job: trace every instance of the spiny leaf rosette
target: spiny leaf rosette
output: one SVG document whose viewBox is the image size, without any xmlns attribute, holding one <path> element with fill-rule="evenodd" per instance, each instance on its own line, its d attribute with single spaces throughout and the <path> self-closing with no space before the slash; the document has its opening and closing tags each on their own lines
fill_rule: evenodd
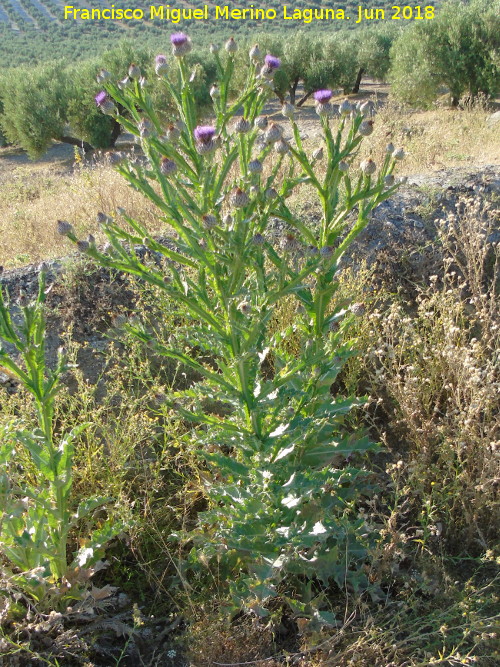
<svg viewBox="0 0 500 667">
<path fill-rule="evenodd" d="M 110 242 L 105 253 L 91 243 L 85 251 L 103 265 L 126 271 L 163 290 L 191 324 L 173 335 L 177 342 L 163 347 L 152 333 L 137 327 L 136 334 L 161 354 L 194 368 L 204 379 L 172 397 L 171 409 L 194 425 L 185 446 L 195 448 L 205 470 L 204 480 L 209 509 L 199 514 L 197 529 L 170 537 L 194 544 L 181 569 L 185 581 L 212 564 L 226 579 L 234 609 L 245 608 L 265 617 L 270 597 L 280 597 L 296 614 L 327 623 L 333 620 L 323 609 L 326 588 L 333 584 L 360 589 L 368 585 L 362 567 L 367 557 L 368 531 L 354 509 L 360 493 L 369 494 L 368 476 L 361 463 L 365 454 L 376 446 L 362 433 L 348 432 L 344 415 L 364 401 L 350 396 L 333 397 L 330 389 L 347 358 L 354 353 L 345 335 L 353 314 L 338 298 L 337 264 L 343 253 L 367 224 L 372 210 L 394 192 L 394 158 L 390 152 L 377 170 L 362 170 L 357 155 L 363 136 L 359 130 L 364 120 L 361 112 L 338 113 L 330 101 L 332 92 L 322 90 L 318 103 L 329 108 L 320 115 L 324 144 L 321 159 L 306 152 L 293 112 L 282 125 L 262 117 L 263 107 L 273 92 L 273 77 L 281 61 L 268 53 L 263 60 L 251 54 L 245 88 L 235 97 L 231 97 L 235 47 L 212 51 L 219 79 L 212 87 L 213 113 L 204 121 L 195 105 L 190 68 L 183 54 L 190 42 L 183 33 L 173 35 L 174 58 L 167 71 L 179 70 L 179 76 L 161 74 L 162 81 L 177 110 L 176 117 L 164 121 L 143 84 L 137 79 L 123 91 L 109 80 L 104 81 L 107 97 L 126 113 L 115 116 L 125 130 L 137 136 L 148 162 L 120 164 L 119 173 L 157 207 L 159 214 L 178 236 L 168 247 L 155 240 L 141 222 L 121 212 L 126 228 L 109 218 L 104 228 Z M 323 214 L 316 227 L 289 207 L 289 195 L 304 187 L 314 192 Z M 164 267 L 149 267 L 130 249 L 140 242 L 163 258 Z M 277 327 L 278 315 L 291 306 L 298 309 L 294 322 L 282 331 Z M 224 403 L 224 417 L 208 411 L 206 398 Z M 200 350 L 210 357 L 210 365 L 199 362 Z"/>
</svg>

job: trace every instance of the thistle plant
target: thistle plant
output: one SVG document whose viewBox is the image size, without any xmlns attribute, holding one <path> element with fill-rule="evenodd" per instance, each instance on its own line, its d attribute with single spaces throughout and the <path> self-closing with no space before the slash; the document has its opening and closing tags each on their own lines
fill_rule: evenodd
<svg viewBox="0 0 500 667">
<path fill-rule="evenodd" d="M 333 396 L 330 390 L 347 358 L 354 353 L 346 332 L 354 315 L 337 297 L 339 259 L 369 221 L 370 212 L 397 189 L 393 174 L 396 159 L 388 152 L 382 165 L 364 168 L 357 161 L 362 138 L 371 133 L 373 122 L 344 104 L 341 111 L 331 104 L 332 92 L 324 89 L 316 96 L 324 147 L 308 155 L 292 109 L 288 108 L 283 125 L 263 115 L 264 106 L 273 93 L 273 77 L 281 62 L 276 57 L 251 49 L 245 86 L 235 95 L 231 89 L 237 44 L 229 39 L 224 52 L 212 47 L 219 81 L 211 87 L 213 114 L 203 122 L 194 102 L 190 70 L 184 55 L 191 49 L 187 35 L 172 35 L 173 54 L 181 77 L 160 76 L 178 112 L 166 123 L 137 79 L 126 90 L 106 79 L 102 99 L 113 101 L 115 118 L 140 142 L 146 161 L 121 164 L 117 169 L 129 183 L 157 206 L 159 216 L 177 234 L 169 245 L 156 241 L 141 222 L 121 211 L 101 217 L 109 242 L 103 251 L 91 241 L 78 241 L 69 223 L 59 223 L 60 231 L 101 264 L 132 274 L 163 291 L 190 324 L 173 333 L 173 343 L 163 344 L 153 330 L 137 326 L 134 333 L 157 352 L 197 371 L 203 380 L 170 397 L 170 409 L 183 419 L 193 422 L 193 430 L 185 439 L 187 447 L 196 448 L 202 472 L 209 509 L 199 514 L 196 529 L 171 536 L 194 546 L 178 569 L 182 580 L 188 586 L 191 572 L 213 565 L 226 573 L 233 608 L 245 608 L 265 617 L 270 597 L 285 599 L 297 614 L 329 623 L 333 619 L 323 610 L 325 588 L 333 583 L 358 589 L 367 584 L 361 565 L 366 557 L 366 529 L 354 510 L 360 493 L 369 494 L 370 488 L 362 457 L 375 446 L 364 433 L 349 432 L 344 417 L 363 400 L 350 396 Z M 314 193 L 322 212 L 320 225 L 313 225 L 292 210 L 288 197 L 303 187 Z M 133 251 L 136 244 L 143 244 L 163 262 L 147 264 Z M 282 329 L 276 324 L 285 308 L 296 310 L 295 319 Z M 216 401 L 224 405 L 223 416 L 207 407 Z"/>
<path fill-rule="evenodd" d="M 0 344 L 0 368 L 19 382 L 20 386 L 33 397 L 37 426 L 32 428 L 18 420 L 2 425 L 0 449 L 0 553 L 7 566 L 1 568 L 2 575 L 38 601 L 58 597 L 60 601 L 73 599 L 79 595 L 79 587 L 90 574 L 110 539 L 123 530 L 124 525 L 107 520 L 94 530 L 68 562 L 68 551 L 71 541 L 71 533 L 83 519 L 88 519 L 95 509 L 102 506 L 108 499 L 97 497 L 86 499 L 75 508 L 71 498 L 75 442 L 88 425 L 84 422 L 68 432 L 57 435 L 54 422 L 56 396 L 61 387 L 61 378 L 70 367 L 66 361 L 63 349 L 59 350 L 56 367 L 51 370 L 46 366 L 44 305 L 45 299 L 46 269 L 42 266 L 39 276 L 39 291 L 35 301 L 21 306 L 22 322 L 16 327 L 11 314 L 11 308 L 0 289 L 0 340 L 11 345 L 12 355 Z M 29 463 L 24 455 L 20 456 L 22 448 L 27 451 Z M 82 572 L 86 575 L 78 582 L 78 572 Z"/>
</svg>

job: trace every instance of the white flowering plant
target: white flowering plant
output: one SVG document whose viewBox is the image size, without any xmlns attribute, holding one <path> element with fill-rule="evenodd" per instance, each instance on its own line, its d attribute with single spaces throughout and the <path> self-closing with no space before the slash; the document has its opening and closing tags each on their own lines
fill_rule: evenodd
<svg viewBox="0 0 500 667">
<path fill-rule="evenodd" d="M 69 369 L 64 352 L 60 348 L 56 367 L 51 369 L 47 367 L 44 305 L 45 301 L 46 268 L 42 265 L 39 275 L 39 290 L 35 300 L 28 303 L 26 295 L 21 295 L 21 322 L 16 325 L 11 312 L 13 307 L 0 291 L 0 369 L 14 379 L 33 399 L 36 417 L 36 427 L 17 419 L 0 425 L 0 547 L 2 579 L 35 599 L 43 607 L 64 606 L 81 595 L 92 572 L 102 566 L 97 564 L 110 540 L 125 529 L 124 524 L 111 518 L 104 520 L 87 536 L 82 536 L 79 548 L 68 558 L 75 533 L 83 521 L 91 522 L 93 511 L 104 506 L 111 499 L 92 497 L 75 504 L 72 494 L 75 442 L 88 425 L 84 422 L 66 433 L 58 433 L 55 421 L 55 399 L 62 386 L 61 378 Z"/>
<path fill-rule="evenodd" d="M 272 597 L 285 600 L 295 613 L 329 624 L 334 619 L 324 608 L 324 592 L 331 583 L 361 589 L 368 584 L 362 568 L 370 536 L 354 508 L 361 494 L 370 494 L 370 476 L 362 465 L 365 454 L 376 447 L 364 433 L 350 432 L 344 417 L 364 401 L 353 396 L 332 396 L 331 388 L 348 357 L 354 353 L 346 332 L 355 313 L 337 297 L 339 259 L 367 224 L 372 210 L 398 188 L 393 175 L 396 161 L 392 146 L 379 170 L 371 159 L 358 163 L 359 144 L 373 131 L 373 121 L 347 101 L 335 107 L 330 90 L 316 91 L 315 101 L 322 128 L 323 147 L 308 155 L 291 104 L 283 106 L 284 123 L 273 122 L 264 113 L 281 61 L 252 47 L 244 88 L 231 96 L 236 41 L 230 39 L 222 52 L 211 46 L 217 65 L 218 82 L 212 86 L 213 116 L 202 124 L 191 88 L 192 77 L 185 59 L 191 48 L 190 38 L 179 32 L 171 37 L 173 56 L 181 75 L 169 78 L 172 62 L 164 55 L 156 57 L 156 69 L 177 108 L 176 117 L 164 127 L 137 66 L 129 71 L 130 82 L 125 88 L 107 78 L 96 101 L 104 113 L 112 114 L 139 141 L 145 159 L 122 162 L 117 168 L 129 184 L 147 197 L 176 236 L 166 243 L 153 238 L 144 225 L 121 210 L 98 216 L 109 242 L 98 248 L 93 237 L 78 241 L 69 222 L 59 222 L 59 230 L 102 265 L 132 274 L 163 291 L 189 324 L 172 333 L 172 343 L 164 344 L 150 327 L 133 327 L 135 334 L 158 353 L 195 370 L 202 379 L 170 397 L 170 409 L 194 426 L 185 438 L 186 446 L 196 450 L 204 481 L 208 508 L 199 514 L 197 528 L 170 536 L 191 546 L 179 568 L 179 579 L 188 585 L 191 575 L 212 566 L 226 577 L 232 609 L 248 609 L 266 617 Z M 305 186 L 314 193 L 323 213 L 319 225 L 314 225 L 292 210 L 288 197 Z M 295 320 L 282 330 L 276 325 L 280 311 L 291 304 L 297 309 Z M 147 262 L 135 252 L 138 244 L 146 247 L 156 262 Z M 224 405 L 222 412 L 207 407 L 216 403 Z"/>
</svg>

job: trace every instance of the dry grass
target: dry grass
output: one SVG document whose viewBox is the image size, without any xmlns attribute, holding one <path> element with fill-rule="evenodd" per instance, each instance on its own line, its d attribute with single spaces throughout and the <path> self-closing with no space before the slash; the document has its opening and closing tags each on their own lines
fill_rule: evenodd
<svg viewBox="0 0 500 667">
<path fill-rule="evenodd" d="M 26 164 L 2 171 L 2 188 L 0 192 L 0 263 L 9 268 L 67 254 L 69 249 L 67 242 L 56 234 L 54 225 L 57 219 L 68 219 L 75 227 L 79 235 L 93 233 L 98 241 L 103 240 L 96 222 L 96 212 L 112 213 L 119 205 L 154 230 L 158 230 L 162 225 L 153 206 L 127 185 L 123 179 L 105 161 L 93 166 L 77 166 L 71 171 L 66 165 L 66 171 L 62 171 L 60 160 L 52 165 L 45 160 L 40 163 Z M 481 105 L 465 110 L 438 109 L 425 112 L 409 112 L 401 110 L 389 102 L 377 116 L 374 133 L 363 149 L 380 163 L 388 141 L 404 146 L 408 156 L 398 169 L 400 176 L 455 167 L 488 164 L 500 164 L 500 136 L 497 126 L 488 123 L 489 112 Z M 310 130 L 319 123 L 307 106 L 299 121 L 311 138 L 305 144 L 312 150 L 317 141 Z"/>
</svg>

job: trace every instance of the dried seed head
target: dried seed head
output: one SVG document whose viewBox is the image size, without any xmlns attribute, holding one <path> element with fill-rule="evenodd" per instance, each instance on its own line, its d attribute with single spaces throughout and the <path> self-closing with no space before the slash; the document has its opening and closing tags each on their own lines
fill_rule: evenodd
<svg viewBox="0 0 500 667">
<path fill-rule="evenodd" d="M 267 116 L 260 116 L 256 118 L 254 122 L 255 126 L 259 129 L 264 130 L 267 128 L 268 124 L 268 120 Z"/>
<path fill-rule="evenodd" d="M 374 161 L 370 158 L 361 162 L 360 167 L 362 171 L 365 175 L 369 175 L 373 174 L 376 170 L 376 165 Z"/>
<path fill-rule="evenodd" d="M 249 198 L 247 193 L 238 187 L 231 192 L 230 199 L 231 204 L 236 208 L 241 208 L 249 204 Z"/>
<path fill-rule="evenodd" d="M 235 132 L 240 134 L 244 134 L 250 131 L 252 126 L 250 122 L 243 117 L 239 117 L 235 122 L 233 126 L 233 128 Z"/>
<path fill-rule="evenodd" d="M 251 160 L 248 164 L 248 169 L 249 173 L 261 173 L 263 168 L 262 162 L 257 159 L 253 159 L 255 160 Z"/>
<path fill-rule="evenodd" d="M 281 139 L 274 144 L 274 148 L 275 152 L 281 155 L 284 155 L 290 152 L 290 146 L 285 140 Z"/>
<path fill-rule="evenodd" d="M 208 229 L 213 229 L 216 225 L 217 227 L 217 219 L 214 215 L 210 214 L 206 214 L 202 216 L 202 221 L 204 226 Z"/>
<path fill-rule="evenodd" d="M 168 176 L 175 174 L 177 170 L 177 166 L 175 162 L 164 156 L 161 161 L 160 170 L 163 175 Z"/>
<path fill-rule="evenodd" d="M 238 47 L 233 37 L 232 37 L 226 42 L 225 46 L 225 49 L 228 53 L 233 54 L 238 50 Z"/>
<path fill-rule="evenodd" d="M 373 132 L 373 127 L 374 123 L 373 120 L 363 120 L 360 125 L 359 129 L 359 133 L 363 136 L 370 136 Z"/>
<path fill-rule="evenodd" d="M 69 222 L 61 220 L 57 220 L 57 233 L 63 236 L 66 236 L 73 232 L 73 228 L 71 224 Z"/>
</svg>

